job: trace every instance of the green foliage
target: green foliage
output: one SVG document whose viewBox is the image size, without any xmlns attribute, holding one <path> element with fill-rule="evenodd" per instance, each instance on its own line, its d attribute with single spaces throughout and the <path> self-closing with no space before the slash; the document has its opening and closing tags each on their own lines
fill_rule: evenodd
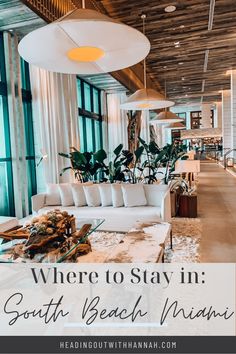
<svg viewBox="0 0 236 354">
<path fill-rule="evenodd" d="M 123 144 L 121 144 L 117 146 L 113 152 L 113 153 L 115 156 L 115 158 L 111 161 L 109 162 L 108 166 L 107 173 L 106 173 L 110 182 L 112 183 L 116 181 L 123 181 L 125 180 L 125 176 L 122 170 L 122 166 L 125 164 L 127 159 L 126 158 L 122 152 L 123 146 Z"/>
<path fill-rule="evenodd" d="M 168 183 L 170 172 L 174 170 L 175 162 L 180 158 L 184 159 L 188 158 L 185 155 L 186 147 L 181 145 L 169 144 L 160 149 L 157 144 L 152 140 L 149 144 L 139 137 L 140 146 L 133 153 L 128 150 L 123 150 L 123 144 L 119 144 L 113 151 L 113 159 L 107 163 L 105 162 L 107 159 L 107 154 L 105 150 L 101 149 L 94 153 L 90 152 L 81 152 L 72 146 L 70 153 L 59 153 L 60 156 L 70 160 L 70 165 L 62 170 L 61 175 L 67 170 L 71 170 L 75 173 L 75 178 L 83 182 L 94 179 L 99 172 L 101 181 L 106 181 L 108 180 L 112 183 L 118 181 L 128 181 L 131 183 L 135 183 L 142 181 L 149 184 L 154 182 L 157 180 L 156 176 L 160 167 L 166 167 L 165 175 L 163 175 L 165 183 Z"/>
<path fill-rule="evenodd" d="M 107 157 L 106 152 L 102 149 L 98 151 L 94 154 L 91 152 L 85 152 L 81 153 L 80 151 L 73 147 L 72 146 L 70 154 L 59 153 L 60 156 L 70 159 L 71 166 L 67 167 L 62 170 L 61 175 L 67 170 L 71 170 L 74 172 L 75 178 L 82 182 L 85 182 L 94 178 L 95 174 L 100 170 L 104 169 L 106 166 L 104 161 Z"/>
</svg>

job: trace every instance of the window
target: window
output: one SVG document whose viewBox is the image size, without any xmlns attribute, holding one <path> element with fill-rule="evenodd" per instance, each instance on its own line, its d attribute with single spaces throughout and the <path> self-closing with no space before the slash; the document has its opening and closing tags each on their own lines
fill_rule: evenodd
<svg viewBox="0 0 236 354">
<path fill-rule="evenodd" d="M 10 141 L 10 137 L 9 120 L 7 98 L 7 88 L 5 70 L 4 52 L 3 43 L 3 37 L 1 32 L 0 35 L 0 95 L 0 215 L 5 216 L 14 215 L 14 201 L 13 186 L 12 163 Z"/>
<path fill-rule="evenodd" d="M 79 119 L 80 141 L 80 149 L 83 153 L 85 151 L 94 152 L 102 148 L 102 125 L 101 102 L 101 91 L 90 84 L 79 78 L 77 80 L 77 93 L 78 97 Z"/>
<path fill-rule="evenodd" d="M 177 141 L 180 140 L 181 136 L 181 134 L 180 130 L 171 130 L 171 135 L 172 143 L 174 143 L 177 139 Z"/>
<path fill-rule="evenodd" d="M 201 126 L 202 112 L 200 111 L 193 111 L 195 112 L 191 112 L 191 129 L 197 129 L 201 128 Z M 214 127 L 214 112 L 215 111 L 211 110 L 211 117 L 210 115 L 211 123 L 211 127 Z"/>
<path fill-rule="evenodd" d="M 14 215 L 14 202 L 13 187 L 12 164 L 10 145 L 9 122 L 8 118 L 7 105 L 7 100 L 6 96 L 0 96 L 0 215 L 5 216 Z"/>
<path fill-rule="evenodd" d="M 12 165 L 11 140 L 11 134 L 9 120 L 6 73 L 4 53 L 4 45 L 2 32 L 0 35 L 0 73 L 1 71 L 0 80 L 0 215 L 7 216 L 15 216 L 14 193 L 14 188 L 19 188 L 19 186 L 14 186 L 13 183 L 14 179 Z M 31 213 L 31 196 L 36 193 L 35 153 L 34 148 L 32 114 L 30 84 L 28 64 L 21 59 L 21 76 L 22 88 L 21 86 L 23 107 L 25 132 L 25 146 L 27 166 L 28 197 L 29 211 Z"/>
<path fill-rule="evenodd" d="M 195 111 L 190 113 L 191 119 L 191 129 L 197 129 L 201 128 L 201 124 L 202 112 L 200 111 Z"/>
<path fill-rule="evenodd" d="M 26 156 L 27 170 L 28 192 L 28 197 L 29 213 L 32 213 L 31 196 L 37 194 L 36 177 L 35 157 L 34 142 L 33 123 L 31 102 L 29 101 L 23 101 L 24 113 L 25 132 L 26 146 Z"/>
<path fill-rule="evenodd" d="M 32 100 L 30 82 L 29 71 L 29 67 L 28 63 L 21 59 L 21 70 L 22 92 L 23 109 L 24 117 L 25 137 L 26 157 L 27 171 L 28 193 L 28 197 L 29 213 L 33 212 L 32 211 L 31 200 L 32 195 L 37 194 L 36 175 L 35 157 L 34 140 L 33 122 L 32 111 Z"/>
<path fill-rule="evenodd" d="M 182 112 L 180 113 L 176 113 L 176 115 L 182 119 L 184 120 L 180 123 L 183 123 L 186 127 L 186 112 Z"/>
</svg>

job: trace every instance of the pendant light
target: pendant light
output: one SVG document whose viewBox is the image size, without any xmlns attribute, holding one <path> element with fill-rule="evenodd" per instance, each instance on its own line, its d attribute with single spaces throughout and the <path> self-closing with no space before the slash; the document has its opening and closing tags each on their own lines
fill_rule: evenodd
<svg viewBox="0 0 236 354">
<path fill-rule="evenodd" d="M 183 121 L 183 119 L 178 116 L 174 113 L 170 111 L 165 108 L 166 109 L 158 114 L 157 114 L 156 118 L 150 121 L 150 124 L 164 124 L 177 123 Z M 166 79 L 165 81 L 165 98 L 166 96 Z"/>
<path fill-rule="evenodd" d="M 183 123 L 179 122 L 174 122 L 176 123 L 172 123 L 168 126 L 164 128 L 167 129 L 171 130 L 174 129 L 179 130 L 186 129 L 186 127 Z"/>
<path fill-rule="evenodd" d="M 167 125 L 171 123 L 177 123 L 183 121 L 183 119 L 178 116 L 174 113 L 170 111 L 166 110 L 164 111 L 159 113 L 156 117 L 156 119 L 153 119 L 151 122 L 154 124 L 167 124 Z"/>
<path fill-rule="evenodd" d="M 138 90 L 127 99 L 126 102 L 121 104 L 119 108 L 126 110 L 143 110 L 160 109 L 165 107 L 169 107 L 175 104 L 174 103 L 174 102 L 168 100 L 161 94 L 156 91 L 157 90 L 147 88 L 146 65 L 146 60 L 145 58 L 143 62 L 144 76 L 144 88 Z M 143 21 L 143 35 L 145 35 L 145 22 L 146 16 L 144 13 L 141 17 Z"/>
<path fill-rule="evenodd" d="M 82 0 L 82 9 L 76 9 L 57 20 L 41 28 L 35 30 L 25 36 L 19 44 L 18 48 L 19 52 L 23 59 L 32 64 L 50 71 L 75 74 L 96 74 L 109 72 L 122 69 L 133 65 L 144 59 L 150 51 L 150 42 L 144 34 L 133 28 L 94 10 L 89 9 L 85 9 L 85 0 Z"/>
</svg>

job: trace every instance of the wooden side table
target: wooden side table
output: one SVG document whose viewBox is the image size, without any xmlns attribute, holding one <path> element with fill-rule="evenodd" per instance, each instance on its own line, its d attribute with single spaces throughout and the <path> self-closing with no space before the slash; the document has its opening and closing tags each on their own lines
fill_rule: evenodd
<svg viewBox="0 0 236 354">
<path fill-rule="evenodd" d="M 179 198 L 179 206 L 178 215 L 181 217 L 196 218 L 197 216 L 197 195 L 180 195 Z"/>
</svg>

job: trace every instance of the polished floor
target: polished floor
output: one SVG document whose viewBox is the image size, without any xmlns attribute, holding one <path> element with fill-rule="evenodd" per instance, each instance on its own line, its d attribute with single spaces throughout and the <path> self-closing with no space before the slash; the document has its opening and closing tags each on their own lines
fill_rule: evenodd
<svg viewBox="0 0 236 354">
<path fill-rule="evenodd" d="M 201 161 L 201 172 L 198 178 L 198 214 L 202 221 L 203 231 L 200 252 L 201 262 L 236 262 L 236 178 L 219 166 L 214 162 L 205 162 Z"/>
</svg>

